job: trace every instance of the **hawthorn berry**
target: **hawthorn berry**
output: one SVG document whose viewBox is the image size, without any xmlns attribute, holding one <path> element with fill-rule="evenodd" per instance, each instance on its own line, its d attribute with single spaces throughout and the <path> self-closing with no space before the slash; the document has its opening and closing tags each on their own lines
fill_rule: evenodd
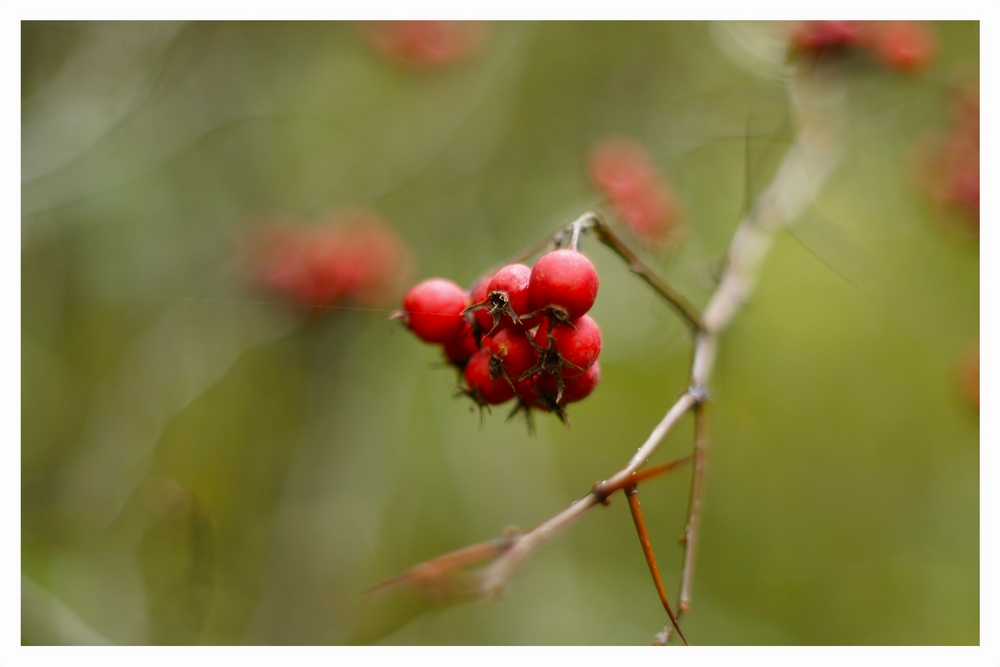
<svg viewBox="0 0 1000 667">
<path fill-rule="evenodd" d="M 498 372 L 493 375 L 503 375 L 512 383 L 518 381 L 522 375 L 536 364 L 538 356 L 527 335 L 523 332 L 516 329 L 508 328 L 502 329 L 491 337 L 485 347 L 493 359 L 492 365 Z"/>
<path fill-rule="evenodd" d="M 656 170 L 648 153 L 643 146 L 630 139 L 621 136 L 602 140 L 594 149 L 589 159 L 589 171 L 592 181 L 613 200 L 628 199 L 653 187 L 657 179 Z"/>
<path fill-rule="evenodd" d="M 592 393 L 600 379 L 601 373 L 599 361 L 595 361 L 593 365 L 582 375 L 564 380 L 562 394 L 558 401 L 560 405 L 581 401 Z M 537 392 L 555 402 L 558 394 L 558 386 L 554 377 L 546 373 L 542 373 L 537 376 Z"/>
<path fill-rule="evenodd" d="M 644 241 L 652 245 L 666 245 L 673 241 L 680 214 L 674 195 L 656 168 L 651 157 L 645 147 L 631 139 L 623 137 L 612 137 L 601 141 L 592 151 L 589 162 L 589 170 L 592 182 L 608 196 L 623 222 Z"/>
<path fill-rule="evenodd" d="M 528 408 L 543 406 L 542 399 L 536 386 L 534 375 L 524 380 L 514 382 L 515 393 L 522 405 Z"/>
<path fill-rule="evenodd" d="M 839 52 L 860 44 L 863 38 L 863 32 L 860 25 L 854 21 L 805 21 L 796 23 L 792 36 L 791 43 L 792 49 L 798 52 L 815 55 Z"/>
<path fill-rule="evenodd" d="M 980 404 L 980 346 L 978 338 L 966 346 L 958 358 L 956 365 L 956 375 L 960 392 L 965 400 L 978 411 Z"/>
<path fill-rule="evenodd" d="M 486 301 L 488 294 L 488 287 L 491 277 L 482 280 L 470 289 L 469 303 L 473 305 L 481 304 Z M 467 309 L 472 313 L 481 335 L 490 331 L 493 325 L 493 318 L 490 316 L 485 308 L 475 309 Z"/>
<path fill-rule="evenodd" d="M 466 296 L 464 290 L 456 284 L 448 280 L 440 278 L 431 278 L 419 283 L 408 291 L 403 300 L 403 322 L 422 340 L 433 343 L 446 343 L 455 341 L 461 337 L 467 324 L 461 313 L 466 308 Z"/>
<path fill-rule="evenodd" d="M 521 316 L 532 313 L 535 309 L 529 293 L 529 282 L 532 269 L 523 264 L 511 264 L 502 268 L 486 283 L 485 296 L 479 301 L 474 301 L 467 311 L 474 312 L 482 330 L 487 333 L 499 328 L 514 327 L 523 330 L 534 328 L 540 320 L 539 316 L 523 320 Z M 480 296 L 481 290 L 477 285 L 476 296 Z"/>
<path fill-rule="evenodd" d="M 537 309 L 556 308 L 564 314 L 566 319 L 573 320 L 585 314 L 593 305 L 597 295 L 599 284 L 597 272 L 589 259 L 577 251 L 568 249 L 559 249 L 541 257 L 531 270 L 529 286 L 530 297 Z"/>
<path fill-rule="evenodd" d="M 346 211 L 333 217 L 323 225 L 303 228 L 285 227 L 271 227 L 257 231 L 253 240 L 252 264 L 253 278 L 262 287 L 282 294 L 301 304 L 321 308 L 349 299 L 359 303 L 376 305 L 382 303 L 400 288 L 411 263 L 408 250 L 393 229 L 378 216 L 371 211 Z"/>
<path fill-rule="evenodd" d="M 936 47 L 935 37 L 929 26 L 921 22 L 911 21 L 888 21 L 873 28 L 871 40 L 874 54 L 885 66 L 899 71 L 912 72 L 925 68 L 932 61 Z"/>
<path fill-rule="evenodd" d="M 502 378 L 496 378 L 491 373 L 491 356 L 487 350 L 481 349 L 470 358 L 464 370 L 463 375 L 467 389 L 467 393 L 480 405 L 495 404 L 501 404 L 514 397 L 515 389 L 506 381 Z"/>
<path fill-rule="evenodd" d="M 462 368 L 468 361 L 479 349 L 479 344 L 473 330 L 472 325 L 466 322 L 463 330 L 459 337 L 443 344 L 443 348 L 445 356 L 449 362 Z"/>
<path fill-rule="evenodd" d="M 535 335 L 534 340 L 537 347 L 541 349 L 537 370 L 542 370 L 552 375 L 567 379 L 581 375 L 595 363 L 599 355 L 601 347 L 601 336 L 599 328 L 595 321 L 586 314 L 568 323 L 557 322 L 551 327 L 549 321 L 542 322 Z"/>
<path fill-rule="evenodd" d="M 379 21 L 365 25 L 365 33 L 375 48 L 384 55 L 402 64 L 416 69 L 437 67 L 464 59 L 481 48 L 488 34 L 488 25 L 482 22 L 466 21 Z"/>
<path fill-rule="evenodd" d="M 943 215 L 941 221 L 963 236 L 979 236 L 980 198 L 980 144 L 978 90 L 971 90 L 959 94 L 954 103 L 953 113 L 955 117 L 951 127 L 931 130 L 918 138 L 910 152 L 911 168 L 918 183 L 934 200 L 960 215 Z"/>
</svg>

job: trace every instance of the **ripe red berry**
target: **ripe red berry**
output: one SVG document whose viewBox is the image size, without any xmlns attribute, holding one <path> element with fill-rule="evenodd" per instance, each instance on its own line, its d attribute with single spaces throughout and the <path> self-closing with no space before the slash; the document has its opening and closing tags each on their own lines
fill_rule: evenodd
<svg viewBox="0 0 1000 667">
<path fill-rule="evenodd" d="M 978 339 L 968 345 L 961 354 L 957 362 L 956 371 L 960 391 L 965 399 L 978 411 L 980 404 L 980 345 Z"/>
<path fill-rule="evenodd" d="M 562 396 L 559 402 L 562 405 L 579 401 L 589 396 L 596 387 L 601 377 L 600 362 L 596 361 L 584 374 L 564 380 Z M 553 376 L 547 373 L 538 374 L 537 385 L 538 392 L 554 401 L 558 390 L 557 384 Z"/>
<path fill-rule="evenodd" d="M 807 21 L 796 24 L 792 37 L 791 43 L 793 49 L 800 52 L 813 54 L 837 52 L 859 44 L 863 36 L 861 28 L 857 22 L 851 21 Z"/>
<path fill-rule="evenodd" d="M 444 343 L 444 353 L 449 362 L 458 366 L 464 366 L 467 362 L 479 349 L 479 345 L 473 332 L 472 327 L 466 322 L 465 327 L 459 337 L 451 341 Z"/>
<path fill-rule="evenodd" d="M 404 322 L 416 335 L 426 342 L 445 343 L 458 339 L 462 334 L 467 324 L 461 314 L 466 306 L 466 296 L 464 290 L 453 282 L 440 278 L 432 278 L 419 283 L 408 291 L 403 300 Z"/>
<path fill-rule="evenodd" d="M 645 192 L 655 185 L 658 175 L 651 158 L 643 146 L 630 139 L 619 137 L 602 140 L 592 152 L 589 162 L 589 170 L 592 181 L 613 200 L 630 199 L 639 193 Z"/>
<path fill-rule="evenodd" d="M 874 28 L 872 37 L 874 53 L 883 64 L 890 68 L 907 72 L 912 72 L 925 68 L 933 58 L 936 47 L 934 35 L 927 24 L 914 21 L 889 21 Z"/>
<path fill-rule="evenodd" d="M 514 382 L 515 391 L 516 395 L 524 406 L 529 407 L 541 406 L 542 402 L 533 376 L 523 380 Z"/>
<path fill-rule="evenodd" d="M 488 294 L 488 286 L 491 278 L 486 278 L 477 283 L 470 291 L 469 304 L 474 305 L 485 302 Z M 472 312 L 480 331 L 480 335 L 484 334 L 490 331 L 493 325 L 493 319 L 486 311 L 486 309 L 477 309 Z"/>
<path fill-rule="evenodd" d="M 399 288 L 411 263 L 407 249 L 392 228 L 371 211 L 347 211 L 318 226 L 298 228 L 274 228 L 259 230 L 252 259 L 255 278 L 263 287 L 279 292 L 301 304 L 317 307 L 330 306 L 347 299 L 366 304 L 381 304 Z"/>
<path fill-rule="evenodd" d="M 602 140 L 591 154 L 589 168 L 592 181 L 604 192 L 615 207 L 622 221 L 647 243 L 665 246 L 674 240 L 680 212 L 672 192 L 656 168 L 651 157 L 645 147 L 631 139 L 619 137 Z"/>
<path fill-rule="evenodd" d="M 595 363 L 599 355 L 602 341 L 599 328 L 595 321 L 585 314 L 569 323 L 558 323 L 551 327 L 548 321 L 542 323 L 535 335 L 534 341 L 539 347 L 544 348 L 548 354 L 542 353 L 542 357 L 551 356 L 553 352 L 557 355 L 557 360 L 543 359 L 543 370 L 553 373 L 558 366 L 558 373 L 564 378 L 572 378 L 581 375 Z"/>
<path fill-rule="evenodd" d="M 441 66 L 466 58 L 481 48 L 488 35 L 488 24 L 472 21 L 382 21 L 366 24 L 365 32 L 378 51 L 404 65 L 414 68 L 427 68 Z"/>
<path fill-rule="evenodd" d="M 469 395 L 481 404 L 500 404 L 514 397 L 515 391 L 508 382 L 501 377 L 496 379 L 491 375 L 490 368 L 491 356 L 487 350 L 483 349 L 473 355 L 466 366 L 463 374 Z"/>
<path fill-rule="evenodd" d="M 537 353 L 525 333 L 516 329 L 508 328 L 499 331 L 490 338 L 486 348 L 499 366 L 501 370 L 511 382 L 517 382 L 522 375 L 537 363 Z"/>
<path fill-rule="evenodd" d="M 529 293 L 529 285 L 532 269 L 524 264 L 511 264 L 500 269 L 489 282 L 487 290 L 489 294 L 500 292 L 506 295 L 508 306 L 521 321 L 519 325 L 514 323 L 509 314 L 502 317 L 497 327 L 516 326 L 523 331 L 536 327 L 542 318 L 536 317 L 529 320 L 520 319 L 522 315 L 528 314 L 536 310 Z"/>
<path fill-rule="evenodd" d="M 564 311 L 568 319 L 575 319 L 585 314 L 592 307 L 597 295 L 599 284 L 597 272 L 589 259 L 577 251 L 566 249 L 561 249 L 542 256 L 531 269 L 529 289 L 531 300 L 537 308 L 555 307 Z"/>
</svg>

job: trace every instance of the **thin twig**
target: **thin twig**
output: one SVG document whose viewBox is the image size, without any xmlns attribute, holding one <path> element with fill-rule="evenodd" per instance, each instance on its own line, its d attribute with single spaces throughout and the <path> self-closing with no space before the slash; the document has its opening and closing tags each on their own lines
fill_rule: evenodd
<svg viewBox="0 0 1000 667">
<path fill-rule="evenodd" d="M 484 570 L 480 584 L 480 592 L 489 597 L 495 597 L 502 592 L 513 573 L 522 562 L 538 548 L 593 507 L 601 502 L 594 492 L 588 494 L 561 512 L 530 531 L 518 537 L 511 548 Z"/>
<path fill-rule="evenodd" d="M 694 465 L 687 520 L 683 535 L 684 551 L 677 619 L 690 610 L 691 591 L 701 518 L 703 493 L 703 481 L 707 463 L 708 440 L 704 402 L 699 402 L 694 409 Z M 656 645 L 666 645 L 669 641 L 672 630 L 677 625 L 672 622 L 664 627 L 663 631 L 656 635 Z"/>
<path fill-rule="evenodd" d="M 645 282 L 684 318 L 689 327 L 695 332 L 702 331 L 704 327 L 701 314 L 687 299 L 670 287 L 641 261 L 614 233 L 598 214 L 592 213 L 594 223 L 593 230 L 596 238 L 620 257 L 627 265 L 630 271 L 635 274 Z"/>
<path fill-rule="evenodd" d="M 470 545 L 437 557 L 419 564 L 400 574 L 377 584 L 367 589 L 363 593 L 368 594 L 383 589 L 406 583 L 431 584 L 449 575 L 456 570 L 470 565 L 492 559 L 510 547 L 515 536 L 510 536 L 490 540 Z"/>
<path fill-rule="evenodd" d="M 648 461 L 664 438 L 673 428 L 683 415 L 697 403 L 697 397 L 690 392 L 685 392 L 675 403 L 666 414 L 659 424 L 655 427 L 646 441 L 639 449 L 626 466 L 605 481 L 594 487 L 599 492 L 606 492 L 610 488 L 616 488 L 620 485 Z"/>
<path fill-rule="evenodd" d="M 687 646 L 688 643 L 678 624 L 677 617 L 670 607 L 657 565 L 643 516 L 635 485 L 629 485 L 624 490 L 640 543 L 658 594 L 672 625 Z"/>
<path fill-rule="evenodd" d="M 682 571 L 682 580 L 679 598 L 679 613 L 684 613 L 690 610 L 691 590 L 702 510 L 704 476 L 707 464 L 708 438 L 704 403 L 698 403 L 694 409 L 695 447 L 693 477 L 687 522 L 684 535 L 684 557 Z"/>
</svg>

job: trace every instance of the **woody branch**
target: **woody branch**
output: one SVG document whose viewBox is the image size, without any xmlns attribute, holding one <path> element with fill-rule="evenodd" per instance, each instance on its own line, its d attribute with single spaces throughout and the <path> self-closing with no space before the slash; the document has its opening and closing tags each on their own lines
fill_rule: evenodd
<svg viewBox="0 0 1000 667">
<path fill-rule="evenodd" d="M 726 266 L 703 314 L 643 265 L 615 236 L 597 213 L 588 213 L 519 256 L 525 259 L 546 246 L 563 243 L 567 234 L 576 239 L 581 230 L 589 230 L 621 258 L 686 321 L 695 337 L 689 385 L 626 464 L 568 507 L 527 532 L 510 536 L 495 548 L 496 558 L 480 572 L 476 593 L 490 598 L 502 592 L 519 566 L 539 548 L 596 506 L 605 503 L 612 493 L 637 486 L 644 477 L 642 468 L 688 411 L 696 411 L 696 430 L 691 499 L 684 535 L 684 553 L 678 616 L 690 608 L 693 573 L 701 517 L 703 484 L 708 450 L 704 406 L 715 360 L 718 339 L 751 294 L 776 233 L 795 221 L 815 198 L 839 163 L 845 92 L 839 80 L 830 73 L 820 70 L 797 69 L 788 86 L 797 121 L 796 139 L 784 157 L 774 177 L 737 225 L 726 256 Z M 657 644 L 668 642 L 673 622 L 657 635 Z"/>
</svg>

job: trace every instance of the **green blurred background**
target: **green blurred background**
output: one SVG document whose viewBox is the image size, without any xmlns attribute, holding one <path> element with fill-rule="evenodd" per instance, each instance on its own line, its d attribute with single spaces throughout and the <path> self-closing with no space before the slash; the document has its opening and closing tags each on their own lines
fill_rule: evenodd
<svg viewBox="0 0 1000 667">
<path fill-rule="evenodd" d="M 623 464 L 685 386 L 691 346 L 682 325 L 612 254 L 588 239 L 583 246 L 601 272 L 601 292 L 592 313 L 603 329 L 602 384 L 589 399 L 571 408 L 572 429 L 543 414 L 533 437 L 501 407 L 483 420 L 454 395 L 454 377 L 433 348 L 385 322 L 387 311 L 340 308 L 309 318 L 254 288 L 241 268 L 240 239 L 260 221 L 284 215 L 307 225 L 345 207 L 370 206 L 394 226 L 414 254 L 417 279 L 442 275 L 462 284 L 602 201 L 587 177 L 586 159 L 595 142 L 609 135 L 629 135 L 646 145 L 687 211 L 687 236 L 678 250 L 643 256 L 699 306 L 712 294 L 712 277 L 746 202 L 767 183 L 794 134 L 787 94 L 781 83 L 754 75 L 723 53 L 709 25 L 697 23 L 490 24 L 480 49 L 458 62 L 414 69 L 380 54 L 358 25 L 343 23 L 27 23 L 22 24 L 21 482 L 22 638 L 23 643 L 390 644 L 648 644 L 665 622 L 623 500 L 595 510 L 530 560 L 502 600 L 433 608 L 398 595 L 361 595 L 366 588 L 425 559 L 548 518 Z M 852 63 L 845 163 L 792 232 L 779 235 L 752 300 L 722 338 L 709 413 L 712 447 L 692 613 L 684 619 L 685 634 L 695 644 L 979 644 L 979 414 L 957 388 L 956 363 L 979 329 L 979 243 L 949 232 L 907 175 L 907 151 L 921 133 L 948 124 L 950 91 L 956 80 L 978 81 L 978 24 L 937 24 L 939 55 L 928 72 L 907 77 Z M 645 485 L 641 499 L 670 594 L 676 596 L 689 469 Z M 692 427 L 686 421 L 656 456 L 663 462 L 690 452 Z"/>
</svg>

